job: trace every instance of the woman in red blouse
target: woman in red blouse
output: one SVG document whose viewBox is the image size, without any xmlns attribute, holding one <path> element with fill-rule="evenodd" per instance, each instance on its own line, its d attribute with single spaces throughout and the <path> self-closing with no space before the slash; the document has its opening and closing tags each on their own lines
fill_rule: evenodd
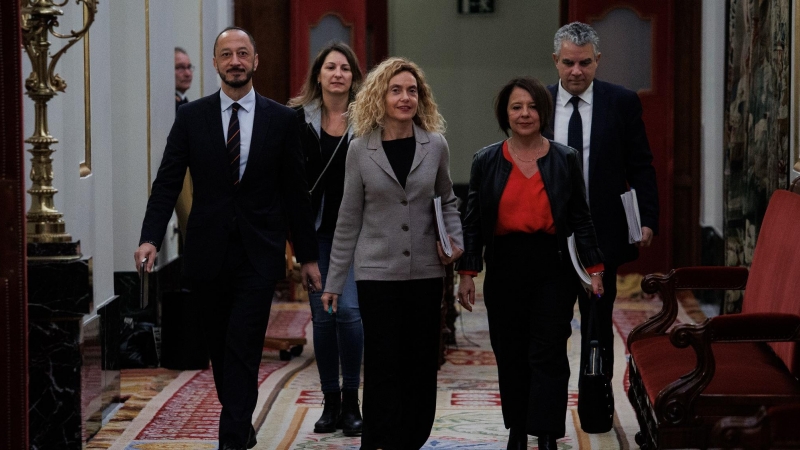
<svg viewBox="0 0 800 450">
<path fill-rule="evenodd" d="M 574 303 L 582 287 L 570 261 L 566 238 L 574 232 L 578 253 L 591 275 L 593 292 L 602 295 L 602 260 L 586 199 L 581 167 L 576 150 L 544 138 L 540 132 L 549 127 L 553 109 L 551 97 L 541 82 L 531 78 L 517 78 L 506 84 L 497 96 L 495 111 L 499 126 L 510 138 L 480 150 L 473 159 L 464 229 L 465 251 L 457 266 L 460 274 L 459 301 L 468 311 L 474 303 L 475 289 L 473 279 L 486 263 L 484 298 L 488 314 L 491 343 L 497 360 L 502 409 L 505 425 L 510 431 L 508 449 L 526 449 L 528 434 L 537 436 L 539 449 L 556 449 L 556 439 L 564 437 L 570 369 L 566 349 L 567 340 L 570 336 Z"/>
</svg>

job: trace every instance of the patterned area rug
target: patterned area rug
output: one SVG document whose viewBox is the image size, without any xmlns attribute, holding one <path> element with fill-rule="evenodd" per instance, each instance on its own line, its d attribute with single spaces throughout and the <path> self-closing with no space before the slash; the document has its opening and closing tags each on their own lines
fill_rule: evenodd
<svg viewBox="0 0 800 450">
<path fill-rule="evenodd" d="M 217 449 L 218 418 L 222 408 L 217 399 L 211 370 L 193 371 L 171 371 L 164 369 L 133 369 L 123 371 L 122 378 L 123 398 L 128 398 L 111 421 L 87 444 L 86 449 L 142 450 Z M 296 358 L 291 361 L 281 361 L 277 351 L 265 348 L 259 372 L 259 396 L 256 412 L 261 413 L 267 410 L 277 391 L 288 377 L 307 366 L 311 360 L 311 356 Z M 271 312 L 267 337 L 304 337 L 310 333 L 310 312 L 307 304 L 297 303 L 275 302 Z"/>
<path fill-rule="evenodd" d="M 472 314 L 463 310 L 456 322 L 457 346 L 447 350 L 447 361 L 439 372 L 436 420 L 431 435 L 424 448 L 429 450 L 446 449 L 505 449 L 508 433 L 503 424 L 497 381 L 496 362 L 490 346 L 486 312 L 481 295 L 482 289 L 479 284 L 477 301 Z M 339 431 L 329 434 L 314 434 L 313 425 L 322 412 L 322 402 L 316 366 L 312 364 L 291 378 L 280 391 L 258 434 L 259 448 L 285 450 L 296 449 L 311 450 L 358 449 L 361 441 L 356 437 L 346 437 Z M 615 427 L 609 432 L 602 434 L 586 434 L 581 429 L 577 409 L 577 371 L 580 355 L 580 316 L 576 305 L 573 323 L 573 335 L 568 348 L 572 374 L 569 389 L 569 406 L 566 418 L 567 436 L 558 441 L 559 449 L 624 449 L 637 448 L 633 438 L 638 429 L 634 412 L 627 399 L 627 369 L 624 357 L 618 357 L 614 370 L 614 384 L 616 403 Z M 632 328 L 654 314 L 660 308 L 661 302 L 657 297 L 643 295 L 638 288 L 642 276 L 620 277 L 621 296 L 616 300 L 615 321 L 615 351 L 617 355 L 626 355 L 625 339 Z M 680 321 L 692 321 L 691 317 L 682 311 Z M 530 437 L 529 448 L 536 448 L 536 438 Z"/>
<path fill-rule="evenodd" d="M 123 372 L 123 394 L 129 398 L 115 416 L 87 445 L 86 449 L 141 450 L 216 449 L 217 418 L 219 411 L 210 371 L 171 371 L 160 369 Z M 490 347 L 485 308 L 480 293 L 473 312 L 463 311 L 456 321 L 457 345 L 447 350 L 447 361 L 439 371 L 436 421 L 425 450 L 458 449 L 483 450 L 505 448 L 508 432 L 503 426 L 498 389 L 495 359 Z M 284 449 L 359 449 L 360 437 L 344 437 L 341 432 L 326 434 L 313 434 L 313 425 L 322 412 L 322 400 L 317 369 L 314 360 L 310 317 L 307 304 L 300 302 L 274 304 L 268 336 L 305 336 L 309 341 L 301 355 L 288 362 L 279 361 L 276 351 L 265 350 L 260 373 L 261 381 L 258 404 L 253 420 L 258 432 L 258 450 Z M 634 413 L 627 399 L 627 369 L 624 357 L 618 357 L 614 369 L 616 412 L 614 428 L 609 433 L 589 435 L 582 431 L 577 413 L 577 368 L 580 356 L 579 312 L 576 305 L 572 337 L 568 346 L 572 374 L 569 387 L 569 409 L 566 417 L 567 435 L 558 442 L 560 449 L 622 449 L 637 448 L 633 438 L 638 429 Z M 620 277 L 615 310 L 615 350 L 617 355 L 625 355 L 625 339 L 632 328 L 660 309 L 660 299 L 642 294 L 638 289 L 641 276 Z M 702 314 L 691 299 L 687 299 L 679 317 L 682 322 L 696 321 Z M 529 448 L 536 448 L 536 438 L 530 437 Z M 478 293 L 482 291 L 479 280 Z"/>
</svg>

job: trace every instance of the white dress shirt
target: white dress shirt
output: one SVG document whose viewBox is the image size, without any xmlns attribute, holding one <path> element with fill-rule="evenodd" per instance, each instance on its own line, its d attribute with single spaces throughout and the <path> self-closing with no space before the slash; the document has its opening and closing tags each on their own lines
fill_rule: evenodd
<svg viewBox="0 0 800 450">
<path fill-rule="evenodd" d="M 588 190 L 589 182 L 589 162 L 592 118 L 593 86 L 593 81 L 589 86 L 582 94 L 578 96 L 581 100 L 579 103 L 578 110 L 581 116 L 583 131 L 583 147 L 582 151 L 583 159 L 583 176 L 586 189 L 587 204 L 589 201 L 589 194 Z M 568 131 L 569 121 L 574 109 L 570 101 L 573 95 L 564 89 L 559 81 L 557 96 L 555 100 L 554 135 L 554 141 L 568 146 Z"/>
<path fill-rule="evenodd" d="M 248 159 L 254 120 L 254 110 L 256 101 L 254 89 L 252 88 L 244 97 L 237 101 L 241 107 L 237 114 L 239 122 L 240 132 L 240 156 L 239 177 L 241 181 Z M 226 143 L 228 139 L 227 132 L 232 112 L 231 107 L 234 101 L 227 96 L 221 89 L 220 91 L 221 109 L 223 133 L 225 138 Z"/>
</svg>

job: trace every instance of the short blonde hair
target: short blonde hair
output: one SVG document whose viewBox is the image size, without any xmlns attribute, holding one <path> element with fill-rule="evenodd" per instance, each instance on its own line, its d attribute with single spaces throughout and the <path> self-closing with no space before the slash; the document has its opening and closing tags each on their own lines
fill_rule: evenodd
<svg viewBox="0 0 800 450">
<path fill-rule="evenodd" d="M 383 127 L 386 113 L 385 100 L 391 78 L 401 72 L 409 72 L 415 77 L 417 84 L 418 101 L 416 114 L 412 121 L 426 131 L 443 133 L 446 125 L 444 119 L 439 112 L 423 73 L 421 69 L 414 63 L 404 58 L 393 57 L 385 60 L 369 72 L 353 103 L 348 107 L 348 114 L 356 136 L 366 135 L 378 127 Z"/>
</svg>

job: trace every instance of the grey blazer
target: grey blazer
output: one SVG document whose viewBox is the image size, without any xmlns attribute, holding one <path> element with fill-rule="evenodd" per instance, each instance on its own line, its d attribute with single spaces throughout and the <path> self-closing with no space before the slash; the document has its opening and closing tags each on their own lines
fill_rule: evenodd
<svg viewBox="0 0 800 450">
<path fill-rule="evenodd" d="M 427 132 L 414 124 L 416 149 L 405 189 L 399 183 L 383 148 L 380 129 L 351 141 L 347 154 L 344 193 L 338 217 L 330 260 L 330 266 L 324 291 L 341 295 L 350 264 L 354 259 L 355 280 L 407 280 L 443 277 L 445 272 L 437 253 L 435 220 L 433 198 L 441 195 L 445 228 L 452 237 L 456 246 L 463 249 L 462 227 L 449 172 L 449 150 L 445 138 L 439 133 Z"/>
</svg>

